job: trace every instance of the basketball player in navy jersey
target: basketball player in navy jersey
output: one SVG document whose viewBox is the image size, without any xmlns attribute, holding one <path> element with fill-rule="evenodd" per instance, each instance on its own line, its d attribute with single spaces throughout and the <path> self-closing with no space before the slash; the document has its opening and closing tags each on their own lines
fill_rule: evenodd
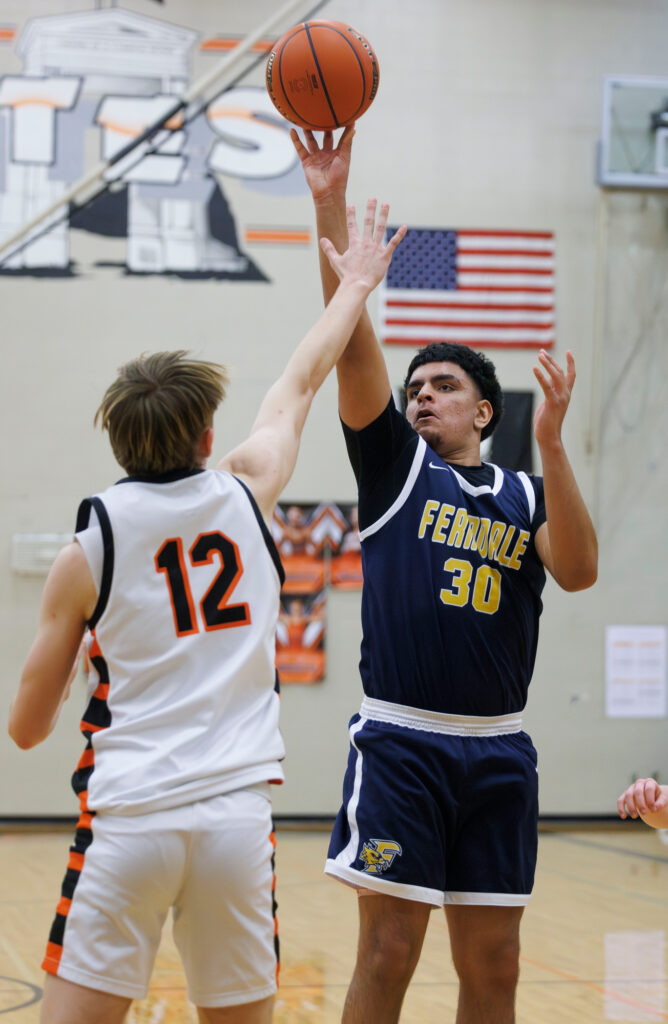
<svg viewBox="0 0 668 1024">
<path fill-rule="evenodd" d="M 272 891 L 273 847 L 269 783 L 283 779 L 274 647 L 283 569 L 269 530 L 276 502 L 295 466 L 302 429 L 314 395 L 345 346 L 369 293 L 383 277 L 404 228 L 385 246 L 386 206 L 375 223 L 374 204 L 368 206 L 363 236 L 358 234 L 353 207 L 348 208 L 349 247 L 341 256 L 327 240 L 321 245 L 341 285 L 324 314 L 303 340 L 264 399 L 248 439 L 223 458 L 215 472 L 205 468 L 213 443 L 212 416 L 224 393 L 224 368 L 188 358 L 185 352 L 157 353 L 125 365 L 106 393 L 98 414 L 128 478 L 81 505 L 75 540 L 58 555 L 45 584 L 38 630 L 10 714 L 9 733 L 21 748 L 30 748 L 50 735 L 71 683 L 86 627 L 91 629 L 88 704 L 80 727 L 88 743 L 72 780 L 82 811 L 43 965 L 47 972 L 42 1009 L 42 1024 L 120 1024 L 133 999 L 145 996 L 164 920 L 173 909 L 174 934 L 200 1021 L 212 1024 L 266 1024 L 272 1017 L 278 960 Z"/>
<path fill-rule="evenodd" d="M 343 1022 L 397 1021 L 407 986 L 418 961 L 431 908 L 445 906 L 454 964 L 460 981 L 457 1024 L 509 1024 L 515 1020 L 514 1004 L 518 976 L 520 919 L 532 889 L 537 851 L 537 781 L 535 749 L 520 724 L 535 657 L 545 567 L 566 591 L 592 586 L 597 576 L 597 540 L 560 437 L 575 377 L 573 357 L 568 352 L 566 372 L 543 350 L 534 372 L 544 396 L 533 423 L 543 465 L 543 479 L 481 463 L 480 444 L 492 431 L 502 412 L 502 396 L 491 361 L 463 346 L 433 343 L 411 361 L 405 381 L 406 418 L 395 409 L 384 359 L 365 310 L 338 365 L 339 407 L 348 451 L 358 483 L 363 570 L 361 673 L 364 691 L 361 711 L 350 720 L 350 756 L 343 786 L 343 800 L 330 843 L 325 872 L 358 890 L 360 927 L 357 962 L 343 1012 Z M 319 146 L 311 133 L 292 134 L 315 204 L 318 232 L 345 245 L 345 196 L 353 132 L 349 127 L 335 146 L 330 132 Z M 336 295 L 337 281 L 321 259 L 321 274 L 326 303 Z"/>
</svg>

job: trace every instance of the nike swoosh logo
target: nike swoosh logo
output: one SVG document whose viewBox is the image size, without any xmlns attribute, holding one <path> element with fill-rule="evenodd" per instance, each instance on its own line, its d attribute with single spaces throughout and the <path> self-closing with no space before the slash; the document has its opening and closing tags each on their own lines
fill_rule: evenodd
<svg viewBox="0 0 668 1024">
<path fill-rule="evenodd" d="M 449 471 L 449 467 L 445 466 L 441 466 L 430 462 L 429 464 L 429 468 L 431 468 L 444 471 Z"/>
</svg>

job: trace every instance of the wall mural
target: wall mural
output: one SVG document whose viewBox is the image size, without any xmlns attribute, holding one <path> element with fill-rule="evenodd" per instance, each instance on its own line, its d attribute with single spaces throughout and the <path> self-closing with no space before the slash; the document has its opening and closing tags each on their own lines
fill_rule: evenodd
<svg viewBox="0 0 668 1024">
<path fill-rule="evenodd" d="M 187 111 L 172 118 L 154 141 L 140 144 L 108 170 L 105 192 L 83 205 L 53 215 L 16 250 L 0 257 L 0 274 L 75 275 L 78 271 L 70 256 L 70 232 L 74 229 L 126 240 L 125 258 L 119 267 L 123 273 L 267 280 L 246 250 L 245 243 L 257 241 L 304 244 L 311 240 L 307 229 L 274 225 L 252 227 L 242 239 L 223 187 L 226 175 L 242 179 L 248 186 L 276 194 L 305 194 L 306 188 L 289 135 L 289 125 L 277 113 L 263 87 L 237 86 L 221 93 L 190 117 Z M 69 191 L 90 169 L 92 154 L 97 164 L 112 158 L 170 111 L 191 84 L 190 63 L 199 35 L 192 29 L 117 8 L 33 18 L 15 38 L 11 31 L 1 34 L 5 45 L 12 45 L 22 64 L 22 72 L 0 77 L 0 241 L 6 239 Z M 257 44 L 262 54 L 272 43 Z"/>
</svg>

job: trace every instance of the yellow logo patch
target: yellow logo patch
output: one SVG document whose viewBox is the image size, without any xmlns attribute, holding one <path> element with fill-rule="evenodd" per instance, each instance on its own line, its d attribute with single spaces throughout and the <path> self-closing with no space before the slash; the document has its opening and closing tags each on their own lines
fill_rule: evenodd
<svg viewBox="0 0 668 1024">
<path fill-rule="evenodd" d="M 394 859 L 402 854 L 402 847 L 394 841 L 371 839 L 365 842 L 359 857 L 363 863 L 362 871 L 372 874 L 381 874 L 388 870 Z"/>
</svg>

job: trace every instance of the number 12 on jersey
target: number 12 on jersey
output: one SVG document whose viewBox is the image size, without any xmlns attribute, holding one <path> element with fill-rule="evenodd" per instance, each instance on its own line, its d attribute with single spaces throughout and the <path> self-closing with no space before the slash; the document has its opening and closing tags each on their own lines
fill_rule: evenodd
<svg viewBox="0 0 668 1024">
<path fill-rule="evenodd" d="M 245 626 L 251 623 L 250 611 L 246 603 L 230 604 L 229 598 L 244 571 L 237 545 L 229 537 L 217 531 L 200 534 L 190 548 L 188 554 L 190 562 L 193 568 L 213 563 L 216 558 L 220 563 L 219 571 L 200 602 L 200 609 L 205 631 Z M 156 572 L 164 573 L 170 597 L 176 632 L 179 637 L 199 633 L 199 628 L 181 538 L 169 538 L 161 545 L 154 559 Z"/>
</svg>

